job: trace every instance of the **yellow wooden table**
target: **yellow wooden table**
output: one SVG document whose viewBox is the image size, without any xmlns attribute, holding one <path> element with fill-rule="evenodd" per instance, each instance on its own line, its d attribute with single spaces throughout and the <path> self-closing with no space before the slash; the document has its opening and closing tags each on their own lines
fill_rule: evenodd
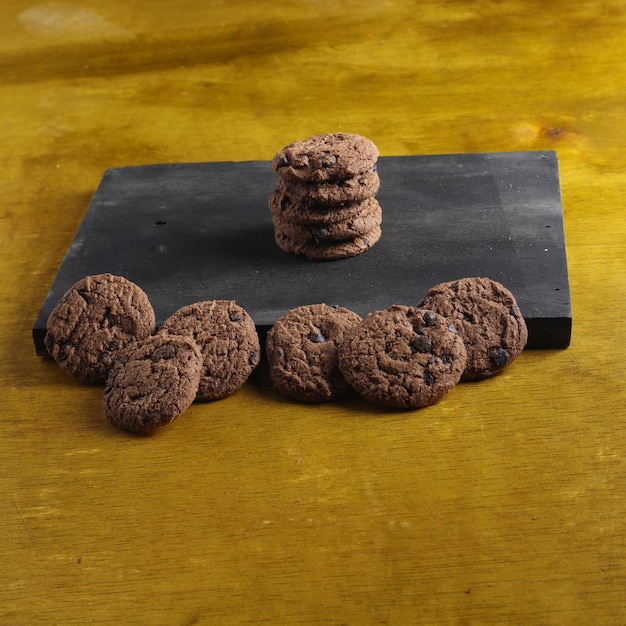
<svg viewBox="0 0 626 626">
<path fill-rule="evenodd" d="M 4 1 L 0 11 L 1 217 L 0 306 L 0 624 L 397 624 L 626 624 L 626 414 L 624 324 L 626 317 L 626 106 L 626 3 L 622 0 L 570 2 L 437 0 L 195 1 L 88 0 L 69 2 Z M 267 159 L 292 140 L 339 129 L 371 137 L 384 155 L 557 150 L 560 164 L 574 319 L 572 345 L 563 351 L 527 351 L 502 375 L 475 385 L 460 385 L 437 406 L 411 413 L 381 410 L 352 397 L 323 406 L 302 406 L 273 394 L 263 369 L 230 399 L 194 406 L 174 424 L 152 437 L 135 437 L 114 429 L 103 419 L 99 389 L 78 384 L 49 360 L 35 356 L 30 334 L 33 321 L 105 168 L 154 163 Z"/>
</svg>

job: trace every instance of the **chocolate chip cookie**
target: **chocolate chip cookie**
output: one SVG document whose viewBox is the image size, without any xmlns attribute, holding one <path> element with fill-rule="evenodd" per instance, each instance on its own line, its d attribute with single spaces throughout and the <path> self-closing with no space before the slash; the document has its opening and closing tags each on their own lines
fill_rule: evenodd
<svg viewBox="0 0 626 626">
<path fill-rule="evenodd" d="M 277 190 L 269 197 L 269 207 L 273 216 L 289 222 L 314 226 L 330 224 L 360 217 L 363 214 L 369 213 L 373 210 L 378 211 L 380 206 L 375 198 L 369 198 L 363 201 L 330 205 L 313 205 L 294 198 Z"/>
<path fill-rule="evenodd" d="M 302 141 L 295 141 L 276 154 L 272 162 L 274 170 L 282 177 L 290 177 L 311 182 L 317 182 L 350 178 L 374 169 L 378 158 L 379 152 L 375 144 L 363 136 L 356 134 L 338 132 L 317 135 Z"/>
<path fill-rule="evenodd" d="M 288 195 L 295 201 L 299 202 L 308 207 L 335 205 L 348 203 L 361 202 L 376 195 L 380 187 L 380 178 L 377 170 L 371 170 L 350 178 L 320 182 L 310 182 L 294 178 L 287 180 L 279 178 L 276 189 L 279 193 Z"/>
<path fill-rule="evenodd" d="M 361 321 L 361 316 L 343 307 L 333 307 L 326 304 L 315 304 L 298 307 L 291 310 L 277 320 L 268 333 L 266 343 L 266 351 L 270 369 L 270 375 L 274 388 L 284 396 L 305 402 L 316 403 L 329 401 L 345 393 L 350 389 L 338 368 L 337 350 L 344 338 L 345 333 Z"/>
<path fill-rule="evenodd" d="M 278 246 L 285 252 L 301 255 L 310 260 L 321 261 L 332 261 L 356 256 L 372 248 L 380 239 L 382 232 L 380 226 L 376 226 L 374 229 L 360 236 L 342 241 L 315 241 L 295 239 L 275 230 L 275 240 Z"/>
<path fill-rule="evenodd" d="M 106 273 L 84 277 L 72 286 L 53 310 L 47 321 L 47 331 L 44 341 L 47 351 L 63 369 L 85 383 L 104 383 L 118 351 L 127 345 L 150 335 L 155 331 L 155 313 L 146 293 L 137 285 L 123 277 Z"/>
<path fill-rule="evenodd" d="M 343 241 L 360 237 L 372 231 L 382 223 L 382 213 L 379 203 L 374 199 L 366 201 L 367 206 L 361 208 L 354 216 L 339 220 L 334 220 L 321 224 L 307 224 L 307 216 L 303 215 L 300 222 L 287 219 L 282 215 L 273 215 L 273 223 L 276 231 L 292 239 L 303 241 Z"/>
<path fill-rule="evenodd" d="M 527 326 L 514 296 L 508 289 L 498 282 L 486 277 L 470 277 L 442 283 L 429 289 L 417 306 L 437 312 L 450 320 L 456 327 L 465 344 L 468 356 L 466 368 L 463 375 L 463 380 L 481 379 L 495 374 L 513 362 L 523 350 L 528 338 Z"/>
<path fill-rule="evenodd" d="M 348 332 L 338 350 L 339 369 L 349 384 L 368 401 L 385 406 L 408 409 L 422 408 L 438 402 L 458 383 L 465 368 L 466 352 L 463 341 L 449 321 L 432 311 L 401 305 L 393 305 L 387 309 L 371 313 L 358 325 Z"/>
<path fill-rule="evenodd" d="M 234 393 L 244 384 L 260 361 L 260 343 L 254 322 L 248 313 L 233 300 L 213 300 L 194 303 L 181 308 L 166 319 L 158 330 L 158 334 L 167 333 L 191 337 L 200 347 L 203 357 L 203 368 L 196 400 L 215 400 L 224 398 Z"/>
<path fill-rule="evenodd" d="M 108 421 L 122 429 L 137 433 L 147 433 L 170 423 L 181 415 L 192 403 L 196 396 L 202 368 L 202 357 L 199 348 L 190 338 L 176 335 L 161 334 L 148 337 L 129 346 L 120 353 L 109 373 L 102 400 L 103 411 Z"/>
</svg>

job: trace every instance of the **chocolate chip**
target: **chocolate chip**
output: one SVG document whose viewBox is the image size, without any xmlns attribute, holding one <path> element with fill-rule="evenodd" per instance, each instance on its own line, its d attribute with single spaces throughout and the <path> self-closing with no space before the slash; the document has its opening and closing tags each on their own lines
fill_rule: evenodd
<svg viewBox="0 0 626 626">
<path fill-rule="evenodd" d="M 337 158 L 333 155 L 329 153 L 328 154 L 324 154 L 321 158 L 321 163 L 324 168 L 328 168 L 332 167 L 336 164 L 337 160 Z"/>
<path fill-rule="evenodd" d="M 432 349 L 432 343 L 430 339 L 425 335 L 421 335 L 416 337 L 411 343 L 411 348 L 413 352 L 424 353 L 429 353 Z"/>
<path fill-rule="evenodd" d="M 101 327 L 104 328 L 113 328 L 119 325 L 121 321 L 123 327 L 124 318 L 120 319 L 119 315 L 113 313 L 109 307 L 106 307 L 102 320 Z"/>
<path fill-rule="evenodd" d="M 497 368 L 501 368 L 506 366 L 510 362 L 510 357 L 509 353 L 506 349 L 502 348 L 495 348 L 489 355 L 489 359 L 493 366 Z"/>
<path fill-rule="evenodd" d="M 308 338 L 311 342 L 316 343 L 322 343 L 327 340 L 326 339 L 324 335 L 320 332 L 319 331 L 317 332 L 313 332 L 308 335 Z"/>
<path fill-rule="evenodd" d="M 252 351 L 249 356 L 248 360 L 248 364 L 251 366 L 255 366 L 258 362 L 259 358 L 259 353 L 256 351 Z"/>
<path fill-rule="evenodd" d="M 82 290 L 77 293 L 82 297 L 84 301 L 88 304 L 91 302 L 91 295 L 86 291 L 82 291 Z"/>
<path fill-rule="evenodd" d="M 463 320 L 469 323 L 473 324 L 474 322 L 474 316 L 468 313 L 464 313 L 463 316 Z"/>
<path fill-rule="evenodd" d="M 422 318 L 426 326 L 434 326 L 436 322 L 437 318 L 437 316 L 434 312 L 428 311 L 426 311 L 422 316 Z"/>
<path fill-rule="evenodd" d="M 453 357 L 449 354 L 443 354 L 441 357 L 441 361 L 446 364 L 451 364 L 453 361 Z"/>
<path fill-rule="evenodd" d="M 330 233 L 329 229 L 324 227 L 319 226 L 321 227 L 312 227 L 311 230 L 311 235 L 316 239 L 324 239 L 328 237 Z"/>
<path fill-rule="evenodd" d="M 277 159 L 276 166 L 279 168 L 286 167 L 290 164 L 289 160 L 285 154 L 281 153 L 278 157 Z"/>
<path fill-rule="evenodd" d="M 235 322 L 241 322 L 244 318 L 242 314 L 240 312 L 236 311 L 229 311 L 228 314 L 230 321 Z"/>
<path fill-rule="evenodd" d="M 142 420 L 144 428 L 149 426 L 154 422 L 158 420 L 158 416 L 155 412 L 150 412 L 144 416 Z"/>
<path fill-rule="evenodd" d="M 435 378 L 431 372 L 427 371 L 425 371 L 423 377 L 425 384 L 429 385 L 429 386 L 433 384 L 435 379 Z"/>
<path fill-rule="evenodd" d="M 162 346 L 155 351 L 154 355 L 156 359 L 172 359 L 177 353 L 177 349 L 175 345 L 167 344 Z"/>
<path fill-rule="evenodd" d="M 69 358 L 69 354 L 74 346 L 71 342 L 65 342 L 59 345 L 59 350 L 57 358 L 59 362 L 64 361 Z"/>
</svg>

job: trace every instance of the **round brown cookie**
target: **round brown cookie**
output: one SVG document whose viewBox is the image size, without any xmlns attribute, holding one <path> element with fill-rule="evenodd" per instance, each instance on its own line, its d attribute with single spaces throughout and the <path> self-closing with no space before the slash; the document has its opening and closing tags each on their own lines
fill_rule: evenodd
<svg viewBox="0 0 626 626">
<path fill-rule="evenodd" d="M 304 204 L 313 209 L 318 205 L 332 205 L 356 202 L 361 202 L 376 195 L 380 187 L 380 178 L 377 170 L 371 170 L 356 176 L 344 179 L 333 180 L 325 182 L 309 182 L 294 178 L 279 177 L 276 187 L 278 192 Z"/>
<path fill-rule="evenodd" d="M 71 287 L 52 311 L 47 321 L 47 330 L 44 341 L 47 351 L 63 369 L 84 382 L 91 383 L 104 383 L 118 351 L 128 344 L 152 334 L 155 330 L 155 312 L 145 292 L 134 283 L 123 277 L 106 273 L 84 277 Z"/>
<path fill-rule="evenodd" d="M 290 222 L 298 224 L 305 224 L 313 226 L 345 221 L 345 220 L 357 217 L 366 211 L 375 210 L 381 207 L 375 198 L 369 198 L 361 202 L 332 205 L 320 205 L 312 207 L 305 202 L 293 199 L 276 190 L 269 198 L 269 207 L 273 215 Z"/>
<path fill-rule="evenodd" d="M 282 234 L 296 240 L 307 241 L 343 241 L 361 236 L 371 231 L 382 223 L 382 212 L 380 206 L 377 202 L 367 203 L 362 212 L 355 216 L 341 221 L 332 222 L 322 225 L 312 225 L 292 222 L 281 216 L 273 215 L 274 228 Z"/>
<path fill-rule="evenodd" d="M 463 341 L 446 319 L 431 311 L 400 305 L 395 305 L 386 309 L 368 315 L 363 322 L 348 332 L 338 351 L 339 369 L 349 384 L 365 399 L 374 403 L 397 408 L 420 408 L 436 403 L 457 384 L 465 367 L 466 353 Z"/>
<path fill-rule="evenodd" d="M 381 228 L 377 226 L 369 232 L 356 238 L 343 241 L 318 242 L 314 241 L 305 241 L 293 239 L 275 230 L 274 235 L 277 245 L 285 252 L 304 256 L 310 260 L 327 261 L 338 260 L 359 255 L 373 247 L 378 241 L 382 234 Z"/>
<path fill-rule="evenodd" d="M 295 141 L 276 154 L 272 162 L 274 169 L 279 175 L 313 182 L 333 180 L 353 177 L 374 168 L 379 154 L 378 147 L 371 141 L 361 135 L 339 132 L 316 135 L 303 141 Z"/>
<path fill-rule="evenodd" d="M 244 309 L 231 300 L 213 300 L 195 303 L 182 307 L 165 320 L 159 329 L 158 334 L 169 333 L 191 337 L 200 347 L 203 357 L 203 369 L 197 396 L 197 400 L 215 400 L 227 397 L 239 389 L 247 380 L 260 361 L 260 342 L 254 321 Z"/>
<path fill-rule="evenodd" d="M 448 318 L 456 327 L 466 346 L 468 357 L 466 369 L 463 375 L 464 380 L 485 378 L 501 370 L 514 361 L 526 345 L 528 334 L 526 324 L 513 294 L 501 284 L 489 278 L 471 277 L 442 283 L 428 290 L 418 306 L 432 310 Z"/>
<path fill-rule="evenodd" d="M 346 331 L 360 322 L 362 317 L 344 307 L 333 307 L 326 304 L 316 304 L 297 307 L 278 319 L 267 334 L 266 349 L 270 375 L 274 388 L 283 395 L 301 401 L 315 403 L 329 401 L 347 392 L 350 388 L 338 369 L 337 349 L 343 340 Z"/>
<path fill-rule="evenodd" d="M 151 336 L 129 346 L 120 353 L 109 374 L 102 401 L 103 410 L 107 420 L 119 428 L 138 433 L 146 433 L 171 423 L 192 404 L 197 392 L 202 366 L 202 358 L 199 347 L 188 337 L 164 334 Z"/>
</svg>

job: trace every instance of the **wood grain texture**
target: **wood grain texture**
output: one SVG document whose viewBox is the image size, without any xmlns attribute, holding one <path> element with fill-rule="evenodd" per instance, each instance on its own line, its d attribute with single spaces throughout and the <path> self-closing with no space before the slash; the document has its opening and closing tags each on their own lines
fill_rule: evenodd
<svg viewBox="0 0 626 626">
<path fill-rule="evenodd" d="M 6 0 L 0 23 L 0 109 L 3 120 L 0 289 L 0 535 L 4 558 L 0 574 L 0 623 L 20 624 L 623 624 L 626 620 L 626 454 L 623 323 L 626 312 L 625 130 L 623 96 L 626 85 L 626 7 L 623 2 L 424 1 L 214 2 L 125 2 L 35 3 Z M 124 434 L 105 423 L 100 405 L 100 388 L 80 386 L 48 360 L 33 356 L 31 325 L 105 168 L 172 162 L 267 159 L 293 139 L 333 130 L 363 133 L 386 155 L 555 149 L 559 155 L 574 319 L 570 349 L 526 352 L 501 377 L 459 386 L 437 406 L 411 413 L 382 411 L 354 397 L 314 408 L 279 399 L 270 389 L 265 368 L 229 400 L 195 405 L 167 430 L 147 439 Z"/>
</svg>

